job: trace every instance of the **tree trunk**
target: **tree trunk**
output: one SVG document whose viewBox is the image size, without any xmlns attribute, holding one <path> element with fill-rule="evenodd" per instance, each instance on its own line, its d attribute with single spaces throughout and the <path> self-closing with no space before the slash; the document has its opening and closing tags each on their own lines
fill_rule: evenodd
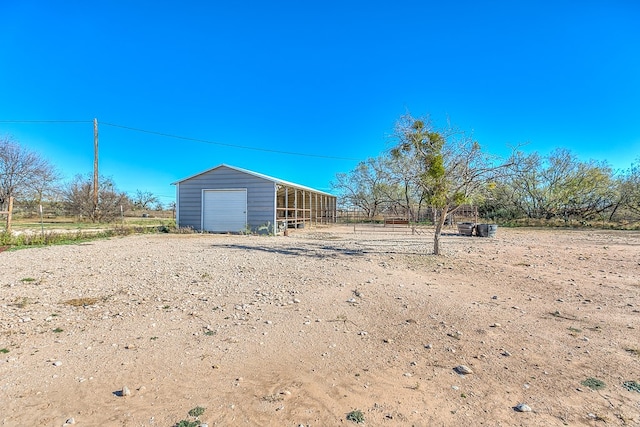
<svg viewBox="0 0 640 427">
<path fill-rule="evenodd" d="M 435 212 L 439 212 L 439 216 L 436 219 L 435 223 L 434 244 L 434 255 L 440 255 L 440 238 L 443 226 L 445 222 L 448 209 L 448 204 L 446 206 L 438 210 L 433 209 Z"/>
<path fill-rule="evenodd" d="M 609 221 L 613 221 L 613 219 L 620 205 L 620 202 L 616 202 L 613 206 L 613 210 L 611 212 L 609 216 Z"/>
</svg>

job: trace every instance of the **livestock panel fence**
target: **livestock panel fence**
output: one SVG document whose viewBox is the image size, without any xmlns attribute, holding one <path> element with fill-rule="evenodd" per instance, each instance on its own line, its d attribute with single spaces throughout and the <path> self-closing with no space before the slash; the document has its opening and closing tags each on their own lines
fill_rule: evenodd
<svg viewBox="0 0 640 427">
<path fill-rule="evenodd" d="M 431 208 L 423 209 L 423 210 L 416 215 L 411 215 L 405 212 L 387 212 L 371 216 L 362 210 L 354 209 L 346 209 L 338 210 L 337 215 L 337 222 L 347 225 L 352 225 L 355 232 L 376 232 L 421 234 L 429 230 L 433 231 L 434 223 L 437 218 L 438 210 Z M 469 221 L 478 222 L 478 211 L 476 206 L 462 205 L 453 212 L 449 214 L 445 220 L 445 226 L 456 230 L 456 224 Z"/>
</svg>

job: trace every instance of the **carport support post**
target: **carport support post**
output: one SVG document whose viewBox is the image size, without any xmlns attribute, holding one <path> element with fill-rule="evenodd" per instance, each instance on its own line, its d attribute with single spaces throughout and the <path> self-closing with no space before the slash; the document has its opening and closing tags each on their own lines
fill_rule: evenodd
<svg viewBox="0 0 640 427">
<path fill-rule="evenodd" d="M 329 223 L 330 213 L 330 201 L 328 197 L 326 195 L 325 197 L 325 223 L 327 224 Z"/>
<path fill-rule="evenodd" d="M 277 236 L 279 231 L 278 222 L 278 193 L 280 185 L 275 183 L 274 188 L 274 202 L 273 223 L 273 227 L 272 231 L 274 236 Z"/>
<path fill-rule="evenodd" d="M 330 220 L 330 201 L 329 197 L 325 196 L 325 206 L 326 218 L 325 223 L 328 224 L 329 224 Z"/>
<path fill-rule="evenodd" d="M 298 200 L 297 196 L 298 190 L 296 189 L 294 189 L 294 211 L 295 227 L 298 227 L 298 206 L 297 204 Z"/>
<path fill-rule="evenodd" d="M 333 199 L 333 222 L 334 224 L 337 223 L 337 198 L 333 198 L 332 201 Z"/>
<path fill-rule="evenodd" d="M 303 189 L 302 194 L 302 206 L 303 226 L 307 227 L 306 226 L 306 201 L 305 192 Z"/>
<path fill-rule="evenodd" d="M 288 187 L 285 187 L 285 232 L 287 232 L 288 228 Z"/>
<path fill-rule="evenodd" d="M 312 211 L 313 213 L 312 207 L 313 209 L 312 202 L 312 194 L 310 191 L 309 196 L 309 221 L 311 226 L 312 218 Z"/>
<path fill-rule="evenodd" d="M 335 215 L 334 211 L 335 209 L 333 198 L 329 197 L 330 205 L 331 209 L 330 210 L 331 223 L 334 223 Z"/>
</svg>

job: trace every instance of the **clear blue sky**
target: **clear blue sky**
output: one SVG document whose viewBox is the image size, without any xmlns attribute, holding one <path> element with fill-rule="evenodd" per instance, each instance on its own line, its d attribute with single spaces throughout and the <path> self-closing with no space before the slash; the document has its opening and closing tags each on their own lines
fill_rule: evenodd
<svg viewBox="0 0 640 427">
<path fill-rule="evenodd" d="M 100 122 L 100 172 L 114 179 L 119 189 L 132 193 L 137 189 L 158 193 L 166 203 L 173 200 L 176 192 L 170 183 L 224 162 L 327 191 L 336 173 L 352 170 L 359 161 L 376 155 L 389 147 L 389 136 L 398 117 L 408 110 L 414 115 L 429 114 L 442 125 L 448 116 L 455 125 L 472 133 L 489 153 L 504 154 L 509 144 L 527 143 L 526 150 L 545 154 L 557 147 L 568 148 L 582 159 L 606 160 L 617 169 L 627 169 L 640 155 L 640 4 L 637 0 L 567 1 L 263 1 L 66 1 L 0 0 L 0 120 L 87 120 L 83 123 L 0 123 L 0 135 L 10 134 L 54 163 L 66 177 L 91 172 L 93 164 L 93 117 Z M 212 143 L 174 139 L 111 126 L 107 123 L 204 140 Z M 347 160 L 292 155 L 236 148 L 215 143 L 342 158 Z"/>
</svg>

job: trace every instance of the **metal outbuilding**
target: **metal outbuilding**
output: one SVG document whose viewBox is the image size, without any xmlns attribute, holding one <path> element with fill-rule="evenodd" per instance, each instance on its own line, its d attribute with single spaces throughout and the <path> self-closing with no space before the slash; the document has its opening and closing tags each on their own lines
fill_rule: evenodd
<svg viewBox="0 0 640 427">
<path fill-rule="evenodd" d="M 300 228 L 320 224 L 334 223 L 336 219 L 337 199 L 331 194 L 248 170 L 223 164 L 173 183 L 176 187 L 176 222 L 179 227 L 189 227 L 199 231 L 224 233 L 229 232 L 253 232 L 275 234 L 282 232 L 288 228 Z"/>
</svg>

